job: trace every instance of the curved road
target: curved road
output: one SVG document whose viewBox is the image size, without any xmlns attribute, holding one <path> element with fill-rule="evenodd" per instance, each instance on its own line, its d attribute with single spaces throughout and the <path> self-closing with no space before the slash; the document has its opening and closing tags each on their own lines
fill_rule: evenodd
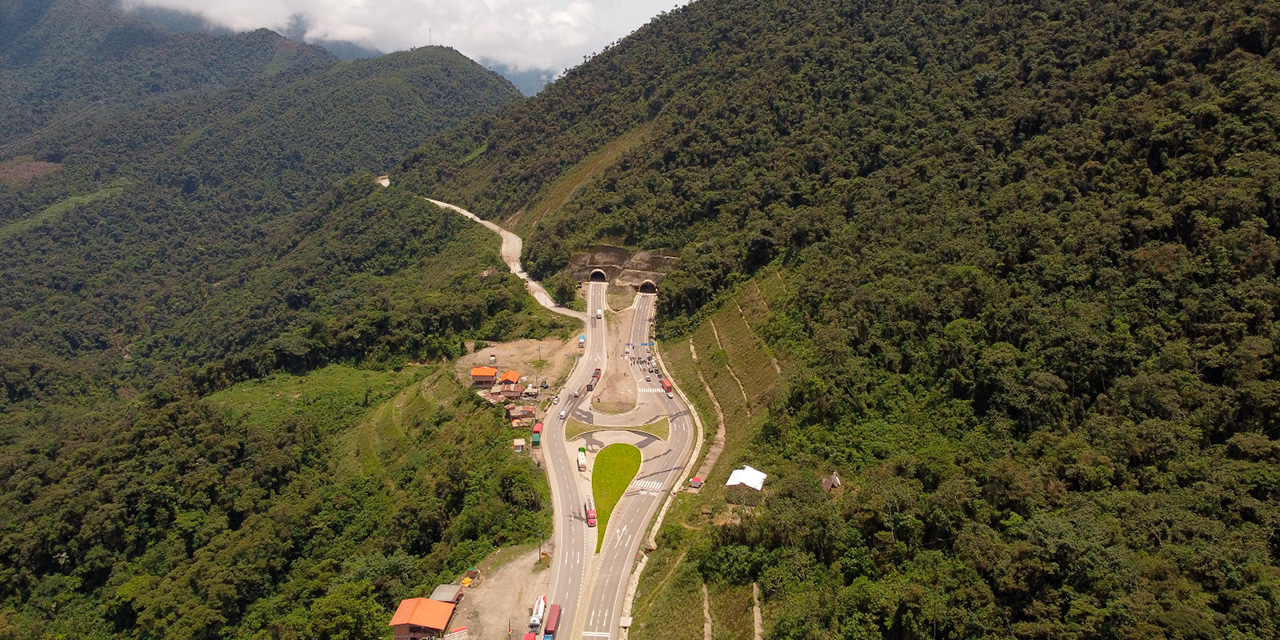
<svg viewBox="0 0 1280 640">
<path fill-rule="evenodd" d="M 692 450 L 694 427 L 687 409 L 678 397 L 669 399 L 659 385 L 660 374 L 652 374 L 652 380 L 644 383 L 645 367 L 641 362 L 650 355 L 650 348 L 638 346 L 651 340 L 649 332 L 656 302 L 656 294 L 637 294 L 633 324 L 626 339 L 633 345 L 628 355 L 624 344 L 607 345 L 606 319 L 596 319 L 595 309 L 606 309 L 606 282 L 590 282 L 587 288 L 587 314 L 559 307 L 540 284 L 528 277 L 519 262 L 523 242 L 518 236 L 453 204 L 427 199 L 435 205 L 458 213 L 484 225 L 502 238 L 501 256 L 513 273 L 525 280 L 530 292 L 539 303 L 554 312 L 584 321 L 586 344 L 581 357 L 566 381 L 562 402 L 544 420 L 543 447 L 552 495 L 555 549 L 547 604 L 561 604 L 561 625 L 557 638 L 599 640 L 619 637 L 621 613 L 630 574 L 650 522 L 666 495 L 674 491 Z M 597 529 L 585 526 L 585 498 L 591 494 L 590 471 L 579 472 L 576 461 L 578 446 L 587 448 L 590 470 L 596 451 L 613 442 L 625 442 L 641 448 L 642 466 L 613 512 L 600 553 L 596 553 Z M 639 390 L 636 408 L 622 415 L 599 414 L 591 410 L 590 393 L 584 391 L 596 368 L 603 370 L 614 366 L 629 367 Z M 558 409 L 586 423 L 614 427 L 567 440 Z M 664 415 L 671 420 L 667 441 L 625 428 L 650 422 Z M 633 365 L 631 356 L 642 359 Z"/>
</svg>

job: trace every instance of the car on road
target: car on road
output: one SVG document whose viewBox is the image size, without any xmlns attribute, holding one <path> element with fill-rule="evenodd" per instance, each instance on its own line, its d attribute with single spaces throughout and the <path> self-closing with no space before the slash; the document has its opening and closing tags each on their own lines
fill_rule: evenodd
<svg viewBox="0 0 1280 640">
<path fill-rule="evenodd" d="M 559 400 L 559 398 L 558 396 L 554 396 L 552 399 L 552 404 L 558 404 Z"/>
<path fill-rule="evenodd" d="M 647 382 L 651 381 L 651 375 L 648 373 L 646 373 L 645 377 L 645 381 Z"/>
<path fill-rule="evenodd" d="M 567 415 L 567 411 L 563 410 L 559 412 L 559 417 L 562 421 L 565 420 L 565 419 Z"/>
<path fill-rule="evenodd" d="M 579 397 L 580 393 L 580 391 L 576 390 L 573 393 L 573 397 L 575 398 Z"/>
</svg>

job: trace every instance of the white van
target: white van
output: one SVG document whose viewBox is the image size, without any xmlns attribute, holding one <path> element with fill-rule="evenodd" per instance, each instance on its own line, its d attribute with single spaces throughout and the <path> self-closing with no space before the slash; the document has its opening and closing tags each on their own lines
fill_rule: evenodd
<svg viewBox="0 0 1280 640">
<path fill-rule="evenodd" d="M 602 319 L 603 316 L 602 309 L 597 309 L 596 314 L 597 319 Z"/>
<path fill-rule="evenodd" d="M 562 421 L 566 419 L 567 411 L 563 410 L 559 412 L 559 417 Z"/>
</svg>

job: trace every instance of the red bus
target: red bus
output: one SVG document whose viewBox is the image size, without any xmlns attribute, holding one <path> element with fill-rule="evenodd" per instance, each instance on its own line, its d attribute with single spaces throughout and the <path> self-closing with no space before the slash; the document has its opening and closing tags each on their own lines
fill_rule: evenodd
<svg viewBox="0 0 1280 640">
<path fill-rule="evenodd" d="M 670 382 L 665 379 L 661 379 L 660 382 L 663 391 L 669 394 L 673 393 L 673 388 Z"/>
<path fill-rule="evenodd" d="M 544 640 L 548 640 L 552 639 L 556 631 L 561 610 L 561 605 L 551 605 L 549 610 L 543 630 L 544 636 Z"/>
</svg>

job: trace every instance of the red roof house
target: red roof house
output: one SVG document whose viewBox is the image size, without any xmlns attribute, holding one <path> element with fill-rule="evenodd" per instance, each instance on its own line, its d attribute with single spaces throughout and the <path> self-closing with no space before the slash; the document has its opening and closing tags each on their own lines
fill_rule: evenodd
<svg viewBox="0 0 1280 640">
<path fill-rule="evenodd" d="M 407 640 L 411 638 L 438 637 L 444 634 L 455 609 L 456 604 L 423 598 L 412 598 L 401 601 L 389 624 L 393 628 L 395 640 Z"/>
<path fill-rule="evenodd" d="M 520 379 L 520 374 L 514 370 L 508 370 L 497 381 L 498 384 L 518 384 Z"/>
<path fill-rule="evenodd" d="M 474 386 L 492 386 L 497 376 L 497 369 L 493 367 L 488 367 L 482 366 L 472 368 L 471 375 Z"/>
</svg>

